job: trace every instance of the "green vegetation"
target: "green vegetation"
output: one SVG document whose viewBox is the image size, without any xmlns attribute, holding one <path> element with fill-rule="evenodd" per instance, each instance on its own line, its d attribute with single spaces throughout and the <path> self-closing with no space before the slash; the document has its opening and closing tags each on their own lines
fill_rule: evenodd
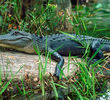
<svg viewBox="0 0 110 100">
<path fill-rule="evenodd" d="M 63 97 L 68 100 L 78 99 L 83 100 L 88 100 L 91 98 L 95 100 L 97 96 L 102 95 L 104 94 L 102 93 L 101 95 L 100 91 L 104 92 L 102 91 L 105 89 L 107 81 L 106 82 L 103 78 L 101 79 L 97 79 L 99 78 L 95 76 L 98 72 L 102 72 L 102 67 L 103 66 L 99 65 L 100 61 L 98 61 L 94 63 L 88 68 L 87 56 L 83 57 L 81 60 L 81 62 L 77 61 L 77 58 L 69 56 L 69 59 L 74 59 L 75 61 L 76 62 L 72 62 L 76 65 L 76 67 L 80 69 L 80 70 L 77 71 L 74 76 L 65 76 L 64 73 L 62 75 L 63 79 L 58 81 L 54 76 L 44 74 L 46 73 L 46 68 L 48 56 L 48 54 L 45 58 L 45 64 L 43 64 L 41 58 L 40 53 L 37 49 L 36 52 L 38 54 L 40 63 L 39 64 L 39 80 L 35 81 L 34 82 L 34 78 L 30 77 L 28 77 L 24 79 L 18 80 L 14 79 L 15 74 L 11 76 L 13 77 L 9 80 L 7 79 L 8 75 L 7 75 L 6 79 L 2 80 L 2 77 L 0 72 L 0 94 L 1 94 L 0 98 L 9 99 L 10 97 L 10 100 L 17 99 L 27 98 L 29 99 L 34 98 L 39 99 L 44 98 L 44 100 L 46 100 L 50 98 L 54 98 L 57 100 L 58 100 L 59 97 L 63 98 Z M 70 69 L 70 64 L 68 60 L 68 69 Z M 23 66 L 15 73 L 17 74 L 23 67 Z M 0 71 L 1 72 L 2 72 L 2 70 Z M 8 72 L 7 74 L 9 74 Z M 49 98 L 48 96 L 49 94 Z M 64 67 L 65 69 L 65 66 Z M 73 71 L 74 73 L 74 70 Z"/>
<path fill-rule="evenodd" d="M 27 8 L 25 13 L 26 13 L 24 18 L 22 18 L 22 7 L 23 3 L 22 0 L 7 0 L 6 2 L 0 5 L 0 33 L 5 33 L 9 31 L 11 29 L 18 29 L 26 31 L 33 33 L 40 34 L 42 35 L 55 33 L 62 29 L 63 32 L 62 26 L 66 18 L 65 14 L 63 17 L 56 14 L 56 5 L 52 4 L 51 5 L 52 1 L 49 2 L 45 8 L 43 5 L 37 5 L 39 4 L 32 5 L 30 9 L 27 7 L 25 8 Z M 101 23 L 102 27 L 99 27 L 97 24 L 97 19 L 96 19 L 93 17 L 91 17 L 97 15 L 95 14 L 101 11 L 101 9 L 99 8 L 90 10 L 89 7 L 77 6 L 79 7 L 74 8 L 71 17 L 72 15 L 72 20 L 69 20 L 73 27 L 73 33 L 79 34 L 83 34 L 95 36 L 100 37 L 106 37 L 110 36 L 110 34 L 109 30 L 110 30 L 109 26 L 107 27 L 103 27 L 103 26 Z M 95 8 L 97 7 L 95 6 L 91 6 Z M 105 24 L 107 23 L 102 23 Z"/>
<path fill-rule="evenodd" d="M 94 100 L 95 100 L 97 96 L 102 95 L 104 94 L 100 92 L 103 92 L 107 82 L 104 78 L 96 77 L 98 72 L 100 72 L 103 74 L 102 70 L 102 66 L 98 63 L 103 62 L 100 60 L 94 63 L 88 68 L 88 52 L 85 52 L 85 54 L 81 60 L 81 62 L 78 62 L 76 58 L 78 57 L 73 57 L 69 56 L 68 61 L 68 73 L 69 71 L 70 63 L 70 59 L 75 59 L 76 63 L 75 61 L 74 63 L 80 70 L 77 71 L 74 76 L 68 76 L 68 77 L 64 75 L 63 70 L 61 77 L 63 77 L 63 79 L 59 81 L 53 76 L 51 75 L 47 76 L 45 75 L 46 71 L 47 64 L 47 60 L 51 58 L 50 57 L 49 53 L 45 58 L 45 65 L 42 64 L 40 51 L 35 49 L 36 53 L 38 54 L 40 63 L 39 64 L 39 79 L 37 82 L 33 80 L 34 79 L 30 77 L 26 79 L 16 80 L 14 78 L 15 75 L 12 75 L 12 78 L 9 80 L 7 79 L 8 75 L 7 75 L 6 79 L 2 79 L 2 70 L 0 66 L 0 99 L 3 100 L 3 97 L 4 98 L 12 100 L 22 97 L 23 99 L 27 98 L 30 100 L 35 97 L 39 100 L 39 98 L 43 98 L 45 100 L 51 96 L 55 97 L 56 100 L 58 100 L 58 97 L 63 97 L 67 100 L 79 100 L 77 99 L 84 100 L 90 100 L 90 98 Z M 31 10 L 27 9 L 26 14 L 27 15 L 23 18 L 22 19 L 21 14 L 22 0 L 7 0 L 5 3 L 0 5 L 0 33 L 7 33 L 10 29 L 14 29 L 23 30 L 32 33 L 43 35 L 56 33 L 63 30 L 64 29 L 60 27 L 63 23 L 66 18 L 64 14 L 63 19 L 62 16 L 60 16 L 56 15 L 56 6 L 50 3 L 45 7 L 40 5 L 34 5 L 31 9 Z M 98 9 L 94 9 L 91 13 L 91 9 L 81 6 L 78 7 L 73 9 L 73 11 L 72 16 L 73 20 L 69 20 L 73 27 L 73 32 L 77 34 L 80 34 L 91 35 L 95 37 L 109 37 L 110 35 L 109 28 L 104 28 L 104 27 L 100 29 L 94 24 L 90 24 L 91 22 L 91 16 L 98 12 Z M 89 61 L 93 59 L 95 55 L 98 51 L 91 57 Z M 15 73 L 17 74 L 20 70 Z M 88 46 L 87 49 L 88 51 Z M 64 70 L 65 66 L 63 69 Z"/>
</svg>

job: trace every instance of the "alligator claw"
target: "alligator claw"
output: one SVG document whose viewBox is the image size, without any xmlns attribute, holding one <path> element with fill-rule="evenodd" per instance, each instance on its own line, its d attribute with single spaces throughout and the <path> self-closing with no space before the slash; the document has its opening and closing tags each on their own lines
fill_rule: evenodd
<svg viewBox="0 0 110 100">
<path fill-rule="evenodd" d="M 61 79 L 59 74 L 58 76 L 56 73 L 52 76 L 55 76 L 59 81 Z"/>
</svg>

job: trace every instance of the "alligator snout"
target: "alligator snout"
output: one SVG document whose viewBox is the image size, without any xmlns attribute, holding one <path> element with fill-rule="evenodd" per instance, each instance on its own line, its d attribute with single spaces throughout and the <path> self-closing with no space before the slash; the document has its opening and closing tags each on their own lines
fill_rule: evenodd
<svg viewBox="0 0 110 100">
<path fill-rule="evenodd" d="M 29 33 L 21 31 L 12 31 L 8 34 L 2 35 L 0 35 L 0 45 L 1 47 L 10 48 L 21 51 L 28 53 L 33 53 L 34 52 L 33 47 L 32 35 Z"/>
</svg>

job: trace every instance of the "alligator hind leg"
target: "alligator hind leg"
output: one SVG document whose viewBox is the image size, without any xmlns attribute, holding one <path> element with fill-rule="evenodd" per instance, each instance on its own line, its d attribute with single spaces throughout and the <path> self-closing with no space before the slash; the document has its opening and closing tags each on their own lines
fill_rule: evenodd
<svg viewBox="0 0 110 100">
<path fill-rule="evenodd" d="M 91 45 L 91 53 L 92 55 L 96 53 L 95 57 L 93 59 L 94 62 L 100 59 L 103 59 L 104 57 L 103 53 L 101 49 L 101 45 L 102 46 L 98 41 L 94 41 Z"/>
<path fill-rule="evenodd" d="M 61 71 L 63 64 L 64 66 L 64 60 L 62 56 L 57 52 L 54 50 L 50 48 L 48 48 L 48 52 L 51 54 L 51 58 L 56 61 L 58 62 L 55 69 L 55 74 L 54 74 L 58 79 L 60 75 L 60 69 Z"/>
</svg>

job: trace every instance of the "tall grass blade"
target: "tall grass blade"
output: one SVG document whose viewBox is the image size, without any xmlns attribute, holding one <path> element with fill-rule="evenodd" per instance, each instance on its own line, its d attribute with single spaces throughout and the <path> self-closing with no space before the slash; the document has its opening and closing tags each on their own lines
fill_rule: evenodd
<svg viewBox="0 0 110 100">
<path fill-rule="evenodd" d="M 78 90 L 73 83 L 72 86 L 74 90 L 77 94 L 77 96 L 78 96 L 80 100 L 84 100 L 82 96 Z"/>
<path fill-rule="evenodd" d="M 2 70 L 0 66 L 0 88 L 2 85 Z"/>
<path fill-rule="evenodd" d="M 42 78 L 41 83 L 42 95 L 43 97 L 45 94 L 45 87 L 44 80 Z"/>
<path fill-rule="evenodd" d="M 58 93 L 54 82 L 52 78 L 51 84 L 52 83 L 51 85 L 53 88 L 56 98 L 56 100 L 58 100 Z"/>
<path fill-rule="evenodd" d="M 92 85 L 93 95 L 93 99 L 95 100 L 96 99 L 95 86 L 95 73 L 93 68 L 92 71 Z"/>
<path fill-rule="evenodd" d="M 11 78 L 2 89 L 1 91 L 0 89 L 0 95 L 4 92 L 10 83 L 17 74 L 23 67 L 24 66 L 20 67 L 20 68 L 14 75 L 13 74 Z"/>
<path fill-rule="evenodd" d="M 89 60 L 88 63 L 96 56 L 103 46 L 102 44 L 92 56 Z"/>
</svg>

